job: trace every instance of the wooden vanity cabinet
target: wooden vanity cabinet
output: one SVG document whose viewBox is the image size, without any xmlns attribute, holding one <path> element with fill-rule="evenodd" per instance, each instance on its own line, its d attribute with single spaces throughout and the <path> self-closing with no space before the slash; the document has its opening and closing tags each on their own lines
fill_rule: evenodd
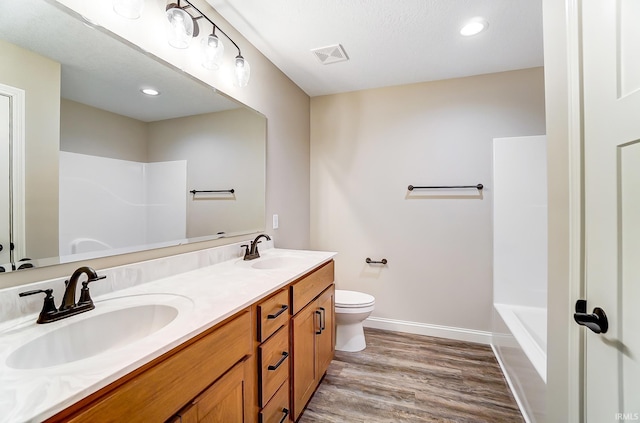
<svg viewBox="0 0 640 423">
<path fill-rule="evenodd" d="M 251 311 L 246 309 L 212 329 L 200 335 L 151 362 L 49 419 L 47 422 L 142 422 L 165 422 L 186 405 L 195 402 L 214 405 L 209 407 L 215 414 L 216 403 L 222 408 L 232 405 L 237 410 L 239 374 L 230 369 L 242 369 L 242 389 L 250 393 L 254 382 L 249 366 L 245 376 L 245 366 L 252 364 Z M 206 394 L 210 391 L 223 392 L 228 390 L 237 397 L 217 399 Z M 254 419 L 241 420 L 223 420 L 230 423 L 248 421 L 254 421 Z M 249 410 L 250 402 L 242 405 Z"/>
<path fill-rule="evenodd" d="M 291 319 L 292 379 L 292 395 L 293 417 L 294 421 L 298 419 L 320 382 L 333 358 L 335 349 L 335 327 L 334 318 L 335 290 L 333 282 L 333 261 L 291 286 L 292 309 L 297 312 Z"/>
<path fill-rule="evenodd" d="M 316 389 L 333 357 L 335 348 L 334 299 L 334 262 L 330 261 L 226 320 L 52 417 L 47 422 L 145 422 L 194 423 L 204 422 L 219 423 L 282 423 L 296 421 Z"/>
</svg>

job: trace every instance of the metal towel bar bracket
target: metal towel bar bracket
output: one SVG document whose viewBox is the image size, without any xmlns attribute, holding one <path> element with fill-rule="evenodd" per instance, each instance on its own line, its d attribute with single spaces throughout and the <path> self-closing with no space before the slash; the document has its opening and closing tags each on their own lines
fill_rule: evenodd
<svg viewBox="0 0 640 423">
<path fill-rule="evenodd" d="M 463 189 L 474 188 L 478 190 L 482 190 L 484 188 L 482 184 L 477 184 L 477 185 L 455 186 L 417 186 L 409 185 L 408 188 L 409 191 L 413 191 L 415 189 Z"/>
<path fill-rule="evenodd" d="M 383 260 L 377 261 L 371 260 L 371 259 L 367 257 L 365 261 L 366 261 L 367 264 L 381 264 L 386 265 L 388 262 L 386 258 L 381 259 Z"/>
</svg>

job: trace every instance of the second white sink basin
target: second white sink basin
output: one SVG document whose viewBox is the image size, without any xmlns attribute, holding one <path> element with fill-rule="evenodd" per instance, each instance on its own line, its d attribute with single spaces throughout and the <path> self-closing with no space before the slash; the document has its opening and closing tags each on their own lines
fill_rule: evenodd
<svg viewBox="0 0 640 423">
<path fill-rule="evenodd" d="M 282 257 L 278 256 L 276 257 L 261 258 L 251 264 L 251 267 L 257 269 L 275 269 L 288 267 L 300 263 L 301 259 L 294 257 L 290 257 L 286 256 Z"/>
<path fill-rule="evenodd" d="M 71 323 L 54 329 L 26 343 L 15 350 L 7 357 L 6 364 L 9 368 L 20 369 L 34 369 L 62 365 L 95 356 L 111 349 L 127 345 L 144 338 L 160 330 L 176 319 L 180 310 L 171 304 L 126 304 L 120 307 L 113 307 L 110 300 L 102 303 L 114 308 L 101 313 L 91 314 L 93 312 L 99 312 L 100 303 L 96 303 L 96 309 L 73 317 L 77 319 Z M 61 320 L 47 325 L 55 325 L 65 320 Z M 132 303 L 130 299 L 125 303 Z M 38 325 L 40 330 L 43 325 Z"/>
</svg>

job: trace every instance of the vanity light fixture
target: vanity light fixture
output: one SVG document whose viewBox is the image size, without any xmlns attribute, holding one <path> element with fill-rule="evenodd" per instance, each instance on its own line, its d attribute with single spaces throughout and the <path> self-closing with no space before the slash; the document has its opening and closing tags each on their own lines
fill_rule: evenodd
<svg viewBox="0 0 640 423">
<path fill-rule="evenodd" d="M 143 9 L 145 1 L 143 0 L 113 0 L 113 10 L 119 15 L 126 18 L 131 19 L 136 19 L 140 17 Z"/>
<path fill-rule="evenodd" d="M 238 52 L 237 56 L 235 57 L 234 80 L 236 86 L 243 87 L 247 85 L 250 77 L 250 67 L 248 62 L 242 55 L 239 46 L 208 17 L 188 0 L 182 0 L 186 4 L 181 7 L 181 0 L 176 3 L 169 3 L 166 7 L 166 12 L 168 23 L 168 34 L 169 44 L 177 48 L 186 48 L 190 46 L 191 38 L 199 36 L 199 29 L 197 20 L 204 19 L 210 23 L 213 28 L 211 33 L 202 39 L 200 45 L 202 57 L 201 62 L 202 66 L 208 69 L 214 70 L 219 68 L 222 62 L 224 50 L 224 46 L 222 42 L 216 34 L 216 31 L 225 36 L 234 46 Z M 192 8 L 198 15 L 193 17 L 186 9 Z"/>
<path fill-rule="evenodd" d="M 484 18 L 480 17 L 475 17 L 468 21 L 460 30 L 460 34 L 464 36 L 472 36 L 477 34 L 485 30 L 488 26 L 488 22 Z"/>
</svg>

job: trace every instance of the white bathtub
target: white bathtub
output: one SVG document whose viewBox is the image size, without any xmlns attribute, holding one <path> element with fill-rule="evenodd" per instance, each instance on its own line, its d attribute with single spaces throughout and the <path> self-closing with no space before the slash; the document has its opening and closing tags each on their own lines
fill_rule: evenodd
<svg viewBox="0 0 640 423">
<path fill-rule="evenodd" d="M 531 362 L 542 379 L 546 384 L 546 347 L 547 313 L 546 309 L 534 307 L 519 306 L 500 304 L 494 304 L 495 308 L 513 336 Z"/>
<path fill-rule="evenodd" d="M 541 308 L 500 304 L 494 304 L 494 319 L 493 348 L 511 389 L 525 418 L 529 422 L 543 421 L 545 412 L 546 380 L 546 343 L 547 314 L 546 309 Z"/>
</svg>

